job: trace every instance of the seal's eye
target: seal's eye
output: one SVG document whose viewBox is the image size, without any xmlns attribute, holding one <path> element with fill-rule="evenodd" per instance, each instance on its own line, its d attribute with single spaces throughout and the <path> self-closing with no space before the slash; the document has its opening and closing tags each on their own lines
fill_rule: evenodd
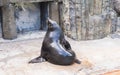
<svg viewBox="0 0 120 75">
<path fill-rule="evenodd" d="M 50 28 L 53 28 L 53 25 L 52 24 L 48 24 L 49 29 Z"/>
</svg>

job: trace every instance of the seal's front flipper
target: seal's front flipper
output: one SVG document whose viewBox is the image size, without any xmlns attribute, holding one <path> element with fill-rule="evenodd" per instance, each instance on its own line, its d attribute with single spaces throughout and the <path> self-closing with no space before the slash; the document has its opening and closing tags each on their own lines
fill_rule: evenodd
<svg viewBox="0 0 120 75">
<path fill-rule="evenodd" d="M 41 57 L 36 57 L 38 58 L 35 58 L 28 62 L 29 63 L 40 63 L 45 61 L 45 59 Z"/>
<path fill-rule="evenodd" d="M 80 63 L 82 62 L 77 59 L 75 59 L 75 63 L 80 64 L 82 64 Z"/>
<path fill-rule="evenodd" d="M 65 49 L 67 50 L 71 50 L 71 48 L 70 44 L 67 40 L 63 39 L 62 38 L 62 42 L 61 40 L 60 42 Z"/>
</svg>

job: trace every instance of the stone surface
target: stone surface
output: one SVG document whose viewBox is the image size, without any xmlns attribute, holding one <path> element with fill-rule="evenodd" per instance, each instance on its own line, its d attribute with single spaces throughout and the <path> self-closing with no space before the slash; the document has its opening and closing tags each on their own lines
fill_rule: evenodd
<svg viewBox="0 0 120 75">
<path fill-rule="evenodd" d="M 63 13 L 67 16 L 64 16 L 64 25 L 65 33 L 70 37 L 76 40 L 85 40 L 100 39 L 107 36 L 107 35 L 112 33 L 115 32 L 117 27 L 116 26 L 117 22 L 116 21 L 116 13 L 112 11 L 114 11 L 114 10 L 112 6 L 112 1 L 110 0 L 68 0 L 68 2 L 64 1 L 63 3 L 65 4 L 64 9 L 65 13 Z"/>
<path fill-rule="evenodd" d="M 2 0 L 2 1 L 0 0 L 1 1 L 3 5 L 9 5 L 10 1 L 12 3 L 20 4 L 19 8 L 20 7 L 24 10 L 24 8 L 26 8 L 25 4 L 29 4 L 29 2 L 43 2 L 44 5 L 44 2 L 48 1 L 49 9 L 50 7 L 49 12 L 51 12 L 46 15 L 47 14 L 42 14 L 50 17 L 54 20 L 55 20 L 62 25 L 60 25 L 64 31 L 66 35 L 73 39 L 78 40 L 87 40 L 100 39 L 105 37 L 108 35 L 117 31 L 119 31 L 119 24 L 118 26 L 119 21 L 117 19 L 117 15 L 115 11 L 114 10 L 114 6 L 116 2 L 116 7 L 117 5 L 119 10 L 119 2 L 118 0 L 112 1 L 114 0 Z M 39 25 L 38 21 L 40 20 L 40 13 L 37 13 L 40 12 L 38 8 L 36 8 L 35 6 L 30 4 L 31 8 L 35 7 L 35 8 L 35 10 L 34 10 L 29 7 L 26 9 L 27 11 L 23 11 L 16 14 L 20 14 L 20 19 L 16 21 L 18 28 L 21 32 L 24 27 L 26 31 L 28 29 L 26 28 L 29 24 L 31 29 L 34 28 L 34 29 L 38 28 L 39 30 Z M 48 29 L 47 28 L 45 21 L 40 25 L 42 26 L 40 29 L 44 30 Z M 62 3 L 60 7 L 58 2 Z M 20 29 L 21 25 L 24 25 L 26 26 L 23 26 L 22 26 L 21 30 Z M 15 31 L 14 31 L 12 35 L 16 34 L 15 33 Z M 29 18 L 31 17 L 34 17 L 33 19 Z M 42 18 L 45 18 L 44 15 Z M 38 26 L 35 25 L 35 23 L 37 24 Z M 11 13 L 11 15 L 9 14 L 11 17 L 12 15 Z M 39 17 L 35 17 L 36 15 Z M 43 5 L 42 9 L 44 7 Z M 45 9 L 47 7 L 46 5 Z M 36 26 L 36 28 L 33 27 Z M 7 29 L 6 29 L 6 30 L 10 31 Z M 8 34 L 6 33 L 5 33 L 6 35 Z M 42 10 L 41 12 L 43 12 Z M 8 17 L 10 16 L 6 16 Z M 47 19 L 43 19 L 45 20 Z M 10 22 L 12 22 L 11 20 Z M 14 25 L 13 27 L 15 27 Z M 24 16 L 26 17 L 23 17 Z M 24 20 L 26 21 L 23 21 Z M 43 27 L 45 28 L 42 28 Z M 36 10 L 37 9 L 37 11 Z"/>
<path fill-rule="evenodd" d="M 118 0 L 113 0 L 113 7 L 117 14 L 117 16 L 120 16 L 120 1 Z"/>
<path fill-rule="evenodd" d="M 117 31 L 120 32 L 120 17 L 118 17 L 117 20 Z"/>
<path fill-rule="evenodd" d="M 27 3 L 38 2 L 44 2 L 51 1 L 55 1 L 53 0 L 0 0 L 0 6 L 6 5 L 8 3 L 14 3 L 23 2 Z M 59 1 L 60 0 L 58 0 L 58 1 Z"/>
<path fill-rule="evenodd" d="M 3 0 L 0 0 L 0 6 L 3 6 Z"/>
<path fill-rule="evenodd" d="M 2 37 L 2 33 L 1 22 L 0 23 L 0 39 Z"/>
<path fill-rule="evenodd" d="M 14 12 L 14 6 L 11 4 L 7 5 L 2 7 L 2 18 L 3 16 L 2 22 L 3 20 L 2 24 L 3 24 L 2 26 L 3 30 L 2 28 L 3 32 L 3 38 L 6 39 L 13 39 L 17 38 L 17 28 L 15 23 Z"/>
<path fill-rule="evenodd" d="M 10 0 L 8 1 L 13 3 L 18 2 L 28 2 L 26 3 L 31 2 L 44 2 L 51 1 L 55 1 L 53 0 Z"/>
<path fill-rule="evenodd" d="M 116 71 L 112 71 L 101 75 L 120 75 L 120 70 L 114 70 Z"/>
<path fill-rule="evenodd" d="M 109 72 L 115 70 L 120 70 L 120 45 L 119 47 L 120 42 L 120 38 L 118 37 L 112 36 L 112 39 L 111 36 L 110 36 L 100 40 L 86 41 L 82 41 L 78 42 L 66 37 L 66 38 L 70 43 L 77 56 L 78 59 L 81 60 L 81 64 L 78 64 L 74 63 L 73 65 L 67 66 L 61 66 L 52 64 L 48 62 L 45 62 L 33 64 L 28 64 L 29 61 L 34 58 L 38 56 L 39 56 L 42 43 L 43 39 L 43 37 L 45 33 L 32 33 L 31 35 L 29 34 L 30 35 L 22 35 L 22 37 L 20 37 L 19 35 L 18 39 L 10 41 L 11 40 L 0 40 L 0 75 L 49 75 L 47 74 L 52 75 L 97 75 L 104 74 L 107 72 Z M 120 34 L 115 33 L 119 36 L 120 36 Z M 33 37 L 35 38 L 37 39 L 33 39 Z M 23 38 L 23 36 L 25 37 L 26 38 Z M 41 34 L 41 36 L 39 35 Z M 24 36 L 28 36 L 26 37 Z"/>
<path fill-rule="evenodd" d="M 0 6 L 0 39 L 2 36 L 2 8 Z"/>
</svg>

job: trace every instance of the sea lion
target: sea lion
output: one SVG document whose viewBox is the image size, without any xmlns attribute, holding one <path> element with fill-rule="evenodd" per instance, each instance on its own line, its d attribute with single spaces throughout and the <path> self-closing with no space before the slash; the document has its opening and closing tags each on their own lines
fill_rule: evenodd
<svg viewBox="0 0 120 75">
<path fill-rule="evenodd" d="M 63 33 L 61 29 L 58 24 L 54 21 L 48 18 L 48 29 L 44 38 L 41 49 L 41 55 L 38 57 L 30 61 L 29 63 L 38 63 L 43 61 L 43 59 L 51 63 L 59 65 L 70 65 L 74 63 L 75 62 L 79 63 L 80 65 L 80 61 L 76 59 L 76 56 L 69 43 L 65 38 Z"/>
</svg>

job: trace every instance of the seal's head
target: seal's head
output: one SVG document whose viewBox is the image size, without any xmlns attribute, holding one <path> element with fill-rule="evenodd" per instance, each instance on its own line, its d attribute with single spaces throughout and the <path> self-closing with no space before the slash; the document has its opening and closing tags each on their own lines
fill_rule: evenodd
<svg viewBox="0 0 120 75">
<path fill-rule="evenodd" d="M 55 22 L 57 21 L 54 21 L 48 18 L 48 30 L 53 30 L 51 31 L 60 29 L 59 25 Z"/>
</svg>

